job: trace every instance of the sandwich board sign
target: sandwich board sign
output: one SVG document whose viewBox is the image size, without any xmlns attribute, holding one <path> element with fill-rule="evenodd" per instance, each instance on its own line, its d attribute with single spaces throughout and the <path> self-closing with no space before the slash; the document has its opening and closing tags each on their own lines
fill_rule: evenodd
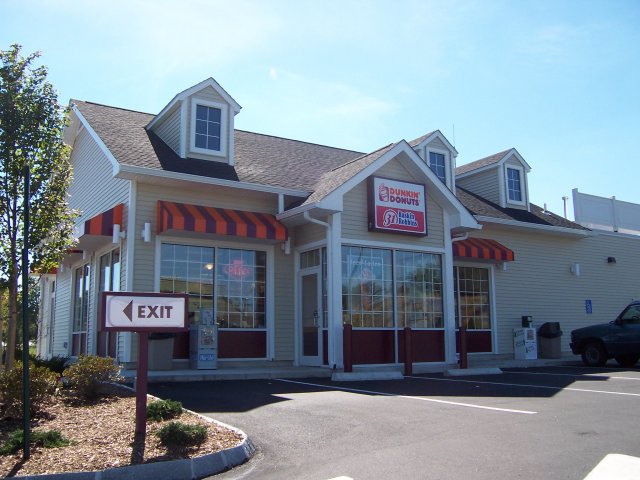
<svg viewBox="0 0 640 480">
<path fill-rule="evenodd" d="M 101 297 L 102 309 L 100 324 L 102 331 L 125 331 L 138 333 L 138 351 L 137 374 L 135 386 L 136 394 L 136 423 L 135 432 L 136 436 L 144 438 L 146 434 L 146 404 L 148 387 L 147 383 L 148 357 L 148 333 L 153 332 L 183 332 L 188 330 L 188 294 L 175 294 L 128 292 L 103 292 Z"/>
</svg>

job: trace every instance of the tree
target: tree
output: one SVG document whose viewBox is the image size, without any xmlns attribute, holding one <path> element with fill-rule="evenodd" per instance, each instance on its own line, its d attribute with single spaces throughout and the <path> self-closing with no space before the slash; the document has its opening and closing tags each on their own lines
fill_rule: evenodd
<svg viewBox="0 0 640 480">
<path fill-rule="evenodd" d="M 66 110 L 58 104 L 57 95 L 52 85 L 46 80 L 48 69 L 44 66 L 37 67 L 32 64 L 41 54 L 37 52 L 23 58 L 20 45 L 14 44 L 6 51 L 0 51 L 0 274 L 7 282 L 9 313 L 7 320 L 7 333 L 6 368 L 12 368 L 15 355 L 18 314 L 19 281 L 22 265 L 24 216 L 23 212 L 25 201 L 24 195 L 25 167 L 30 169 L 30 205 L 29 251 L 32 270 L 43 272 L 55 267 L 63 254 L 72 246 L 72 232 L 75 215 L 68 205 L 67 190 L 71 181 L 71 167 L 69 159 L 69 149 L 63 142 L 63 130 L 66 123 Z"/>
</svg>

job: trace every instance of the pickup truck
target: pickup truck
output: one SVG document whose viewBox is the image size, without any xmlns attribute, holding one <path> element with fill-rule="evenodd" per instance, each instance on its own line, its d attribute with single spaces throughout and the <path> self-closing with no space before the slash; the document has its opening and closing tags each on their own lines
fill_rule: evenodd
<svg viewBox="0 0 640 480">
<path fill-rule="evenodd" d="M 616 319 L 608 323 L 594 325 L 577 329 L 571 332 L 571 341 L 570 346 L 574 354 L 582 356 L 583 363 L 588 366 L 603 366 L 609 358 L 614 358 L 621 366 L 628 367 L 634 366 L 640 358 L 640 301 L 634 301 L 626 307 Z"/>
</svg>

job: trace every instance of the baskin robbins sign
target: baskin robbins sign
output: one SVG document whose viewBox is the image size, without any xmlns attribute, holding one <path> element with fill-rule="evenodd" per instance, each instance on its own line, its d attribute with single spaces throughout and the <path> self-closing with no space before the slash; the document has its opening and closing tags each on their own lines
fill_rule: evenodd
<svg viewBox="0 0 640 480">
<path fill-rule="evenodd" d="M 426 207 L 425 185 L 401 181 L 380 177 L 369 177 L 369 219 L 368 223 L 370 231 L 400 233 L 421 236 L 427 236 Z"/>
</svg>

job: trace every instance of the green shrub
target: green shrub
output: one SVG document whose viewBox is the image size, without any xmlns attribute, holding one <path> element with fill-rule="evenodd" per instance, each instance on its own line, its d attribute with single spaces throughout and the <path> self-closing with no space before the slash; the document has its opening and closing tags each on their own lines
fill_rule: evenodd
<svg viewBox="0 0 640 480">
<path fill-rule="evenodd" d="M 180 422 L 170 422 L 161 428 L 157 433 L 157 435 L 163 445 L 167 447 L 172 447 L 193 446 L 201 444 L 207 437 L 207 429 L 201 425 L 191 425 Z"/>
<path fill-rule="evenodd" d="M 159 421 L 166 420 L 178 417 L 182 414 L 183 410 L 182 404 L 180 402 L 168 399 L 169 400 L 159 400 L 150 402 L 147 407 L 147 419 L 153 421 Z"/>
<path fill-rule="evenodd" d="M 15 418 L 21 417 L 23 413 L 23 402 L 22 398 L 23 390 L 23 366 L 21 362 L 15 362 L 14 369 L 0 371 L 0 401 L 3 405 L 3 413 L 4 417 Z M 46 403 L 54 392 L 57 381 L 57 375 L 47 368 L 30 365 L 29 372 L 30 404 L 30 414 L 34 415 L 41 411 Z"/>
<path fill-rule="evenodd" d="M 113 359 L 108 357 L 88 356 L 80 355 L 78 361 L 63 371 L 63 376 L 79 397 L 86 401 L 94 400 L 99 397 L 101 385 L 106 382 L 113 382 L 119 380 L 119 367 L 115 365 Z"/>
<path fill-rule="evenodd" d="M 58 374 L 61 375 L 69 362 L 69 357 L 65 356 L 55 356 L 46 360 L 39 357 L 34 357 L 33 361 L 36 366 L 40 366 L 45 367 Z"/>
<path fill-rule="evenodd" d="M 63 437 L 59 431 L 55 430 L 51 430 L 49 431 L 32 431 L 30 435 L 30 444 L 46 448 L 56 448 L 68 446 L 72 443 Z M 5 443 L 0 448 L 0 455 L 6 455 L 14 453 L 22 448 L 24 440 L 24 433 L 22 429 L 19 429 L 12 432 Z"/>
</svg>

